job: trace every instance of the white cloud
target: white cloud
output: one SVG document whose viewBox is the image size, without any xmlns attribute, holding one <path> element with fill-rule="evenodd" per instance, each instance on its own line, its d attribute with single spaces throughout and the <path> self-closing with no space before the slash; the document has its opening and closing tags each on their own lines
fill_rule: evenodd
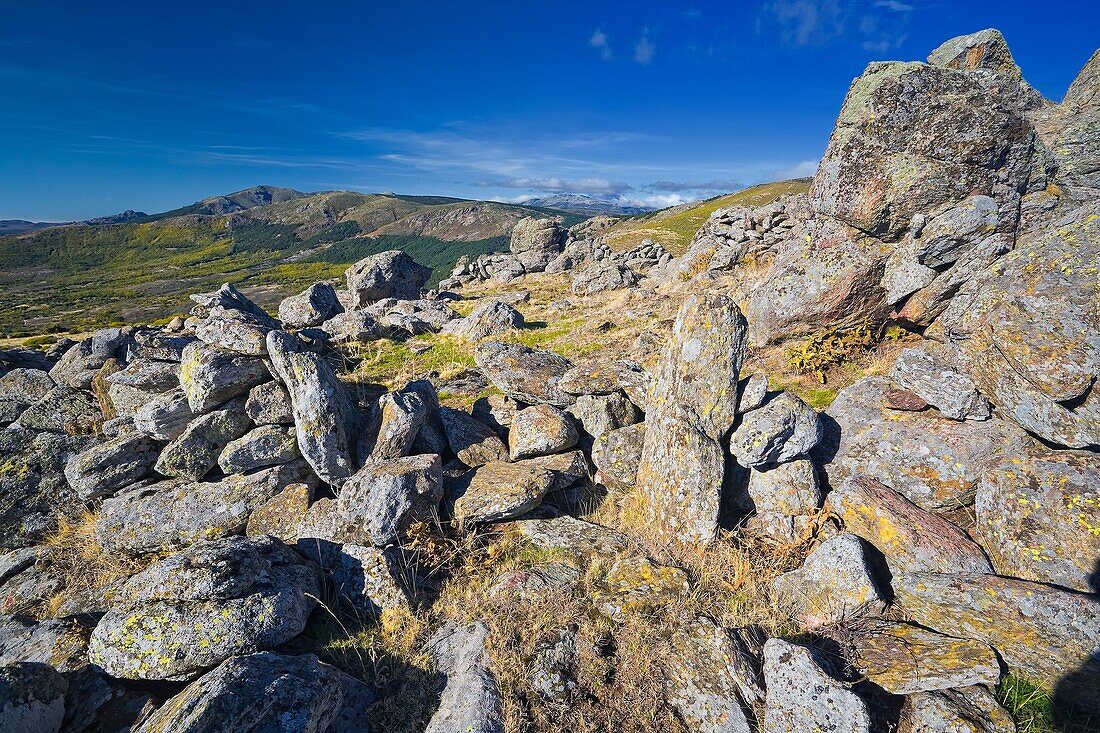
<svg viewBox="0 0 1100 733">
<path fill-rule="evenodd" d="M 486 182 L 482 185 L 530 189 L 546 193 L 579 193 L 597 195 L 617 195 L 631 189 L 627 183 L 620 181 L 614 181 L 603 178 L 564 179 L 556 177 L 546 178 L 514 178 L 498 182 Z"/>
<path fill-rule="evenodd" d="M 606 35 L 601 29 L 597 29 L 592 35 L 589 40 L 590 45 L 600 51 L 601 58 L 605 61 L 609 61 L 614 57 Z"/>
<path fill-rule="evenodd" d="M 787 43 L 795 46 L 818 45 L 843 32 L 844 27 L 845 13 L 837 0 L 776 0 L 765 7 L 780 27 L 783 40 Z"/>
<path fill-rule="evenodd" d="M 876 0 L 874 3 L 874 7 L 883 8 L 896 12 L 908 12 L 914 9 L 913 5 L 895 0 Z"/>
<path fill-rule="evenodd" d="M 649 37 L 647 29 L 636 43 L 634 49 L 634 60 L 640 64 L 647 65 L 652 62 L 656 47 Z"/>
<path fill-rule="evenodd" d="M 626 205 L 660 209 L 675 206 L 695 199 L 679 194 L 657 194 L 637 196 L 622 196 L 619 202 Z"/>
<path fill-rule="evenodd" d="M 783 180 L 795 178 L 800 178 L 811 177 L 815 175 L 819 164 L 819 160 L 802 161 L 788 168 L 777 171 L 775 175 L 775 180 Z"/>
</svg>

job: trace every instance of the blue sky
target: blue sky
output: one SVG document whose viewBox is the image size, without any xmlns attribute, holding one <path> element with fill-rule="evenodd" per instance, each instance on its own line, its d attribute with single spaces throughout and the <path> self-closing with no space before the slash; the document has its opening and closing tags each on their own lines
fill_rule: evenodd
<svg viewBox="0 0 1100 733">
<path fill-rule="evenodd" d="M 348 189 L 509 200 L 561 192 L 595 193 L 651 205 L 666 205 L 777 178 L 810 173 L 822 152 L 848 84 L 873 59 L 920 59 L 946 38 L 990 26 L 1003 30 L 1026 77 L 1046 96 L 1058 100 L 1099 41 L 1100 4 L 1009 1 L 839 0 L 761 0 L 757 2 L 410 2 L 110 2 L 0 1 L 0 217 L 68 221 L 132 208 L 154 213 L 209 196 L 263 183 L 307 190 Z"/>
</svg>

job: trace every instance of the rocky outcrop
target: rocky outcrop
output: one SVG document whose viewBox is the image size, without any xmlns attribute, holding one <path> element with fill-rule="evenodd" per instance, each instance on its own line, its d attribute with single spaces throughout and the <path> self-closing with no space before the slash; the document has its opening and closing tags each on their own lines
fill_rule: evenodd
<svg viewBox="0 0 1100 733">
<path fill-rule="evenodd" d="M 386 298 L 414 300 L 420 297 L 421 290 L 431 275 L 431 271 L 415 262 L 410 256 L 399 250 L 392 250 L 368 257 L 355 263 L 345 273 L 351 309 L 359 309 Z"/>
</svg>

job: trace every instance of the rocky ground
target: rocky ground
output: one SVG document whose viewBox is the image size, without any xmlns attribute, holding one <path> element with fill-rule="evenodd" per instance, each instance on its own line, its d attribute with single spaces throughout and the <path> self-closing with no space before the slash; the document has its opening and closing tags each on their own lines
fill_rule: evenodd
<svg viewBox="0 0 1100 733">
<path fill-rule="evenodd" d="M 369 257 L 348 269 L 343 283 L 317 283 L 268 313 L 232 286 L 194 296 L 191 314 L 162 327 L 110 328 L 42 352 L 13 348 L 0 355 L 0 731 L 50 732 L 691 731 L 986 733 L 1100 730 L 1100 54 L 1093 57 L 1059 105 L 1045 100 L 1024 81 L 999 33 L 986 31 L 946 42 L 923 63 L 873 63 L 851 87 L 812 189 L 761 205 L 716 209 L 679 258 L 651 240 L 624 251 L 608 245 L 600 220 L 565 230 L 549 219 L 517 224 L 509 252 L 461 262 L 439 291 L 422 291 L 430 272 L 398 250 Z"/>
</svg>

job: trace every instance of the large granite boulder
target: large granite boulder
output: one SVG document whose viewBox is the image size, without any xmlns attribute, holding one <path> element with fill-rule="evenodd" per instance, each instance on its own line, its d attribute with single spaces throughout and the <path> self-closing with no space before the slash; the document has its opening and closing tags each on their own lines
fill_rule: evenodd
<svg viewBox="0 0 1100 733">
<path fill-rule="evenodd" d="M 507 460 L 509 452 L 507 447 L 497 434 L 487 425 L 466 412 L 454 408 L 440 407 L 440 415 L 443 429 L 450 449 L 462 463 L 468 466 L 475 467 L 499 460 Z"/>
<path fill-rule="evenodd" d="M 488 523 L 518 517 L 538 506 L 544 497 L 555 485 L 555 473 L 541 464 L 538 458 L 511 463 L 502 461 L 487 463 L 468 474 L 456 496 L 450 497 L 453 502 L 453 513 L 456 520 L 471 524 Z"/>
<path fill-rule="evenodd" d="M 871 719 L 867 703 L 826 671 L 819 655 L 808 647 L 773 638 L 764 645 L 763 671 L 767 692 L 765 709 L 761 730 L 767 733 L 803 733 L 810 730 L 831 731 L 835 733 L 870 733 Z"/>
<path fill-rule="evenodd" d="M 185 347 L 180 365 L 179 380 L 192 411 L 196 414 L 206 412 L 235 397 L 246 394 L 255 386 L 271 380 L 271 374 L 261 359 L 210 345 L 202 341 L 196 341 Z"/>
<path fill-rule="evenodd" d="M 510 458 L 516 460 L 563 452 L 577 444 L 579 435 L 573 420 L 562 410 L 547 404 L 538 404 L 523 409 L 516 412 L 510 425 L 509 436 Z"/>
<path fill-rule="evenodd" d="M 561 253 L 565 245 L 566 233 L 555 220 L 527 217 L 517 222 L 512 231 L 509 249 L 523 267 L 525 272 L 542 272 L 550 262 Z"/>
<path fill-rule="evenodd" d="M 335 291 L 329 283 L 314 283 L 301 293 L 286 298 L 279 304 L 278 317 L 287 326 L 293 328 L 304 328 L 318 326 L 344 311 Z"/>
<path fill-rule="evenodd" d="M 355 733 L 372 730 L 369 710 L 374 698 L 368 686 L 332 666 L 322 663 L 313 655 L 290 656 L 265 652 L 232 657 L 189 685 L 135 729 L 135 733 L 202 733 L 215 730 L 225 733 Z"/>
<path fill-rule="evenodd" d="M 642 452 L 638 468 L 638 484 L 644 491 L 646 517 L 661 538 L 686 542 L 709 542 L 716 533 L 724 473 L 724 453 L 720 444 L 732 427 L 736 418 L 738 373 L 745 355 L 745 319 L 732 299 L 717 294 L 690 297 L 681 307 L 651 383 Z"/>
<path fill-rule="evenodd" d="M 741 466 L 760 467 L 788 462 L 800 456 L 806 455 L 821 441 L 823 434 L 822 424 L 817 412 L 800 398 L 788 392 L 782 392 L 769 400 L 761 407 L 747 413 L 730 437 L 730 452 Z"/>
<path fill-rule="evenodd" d="M 157 442 L 142 434 L 131 434 L 105 441 L 70 459 L 65 465 L 65 476 L 70 486 L 82 499 L 87 500 L 108 495 L 146 476 L 156 462 L 159 449 Z"/>
<path fill-rule="evenodd" d="M 415 262 L 412 257 L 400 250 L 392 250 L 367 257 L 357 262 L 347 269 L 345 273 L 348 289 L 351 309 L 359 309 L 386 298 L 394 298 L 402 300 L 414 300 L 419 298 L 423 287 L 431 275 L 431 270 Z"/>
<path fill-rule="evenodd" d="M 228 443 L 243 436 L 249 429 L 251 423 L 244 411 L 244 399 L 238 398 L 213 411 L 194 418 L 179 436 L 164 447 L 155 465 L 156 471 L 164 476 L 197 481 L 207 474 L 217 463 L 219 456 Z"/>
<path fill-rule="evenodd" d="M 497 299 L 491 299 L 478 305 L 465 318 L 449 321 L 442 330 L 466 341 L 476 342 L 489 337 L 503 334 L 513 330 L 523 328 L 525 322 L 522 314 L 512 306 Z"/>
<path fill-rule="evenodd" d="M 280 541 L 269 537 L 249 538 L 233 537 L 197 543 L 184 551 L 161 560 L 130 578 L 114 597 L 109 611 L 98 623 L 90 639 L 89 660 L 117 678 L 156 680 L 187 680 L 233 656 L 272 648 L 300 634 L 320 592 L 319 571 Z"/>
<path fill-rule="evenodd" d="M 443 495 L 441 462 L 439 455 L 418 455 L 369 462 L 344 484 L 337 500 L 337 507 L 342 517 L 360 526 L 370 537 L 375 546 L 382 547 L 396 543 L 411 523 L 418 520 L 431 520 Z"/>
<path fill-rule="evenodd" d="M 447 679 L 436 711 L 424 733 L 503 733 L 504 727 L 501 697 L 497 680 L 490 667 L 486 648 L 488 631 L 481 622 L 465 627 L 451 623 L 446 625 L 433 636 L 429 645 L 439 667 Z"/>
<path fill-rule="evenodd" d="M 531 404 L 544 403 L 560 407 L 567 407 L 575 402 L 575 396 L 564 391 L 558 385 L 562 378 L 573 366 L 569 360 L 551 351 L 535 349 L 517 344 L 494 342 L 484 342 L 475 351 L 476 365 L 493 385 L 514 399 Z"/>
<path fill-rule="evenodd" d="M 354 471 L 353 447 L 359 423 L 358 410 L 330 365 L 317 354 L 307 351 L 299 340 L 292 335 L 281 331 L 272 331 L 268 336 L 268 350 L 274 370 L 288 391 L 293 411 L 299 452 L 322 480 L 335 486 L 341 485 Z"/>
</svg>

